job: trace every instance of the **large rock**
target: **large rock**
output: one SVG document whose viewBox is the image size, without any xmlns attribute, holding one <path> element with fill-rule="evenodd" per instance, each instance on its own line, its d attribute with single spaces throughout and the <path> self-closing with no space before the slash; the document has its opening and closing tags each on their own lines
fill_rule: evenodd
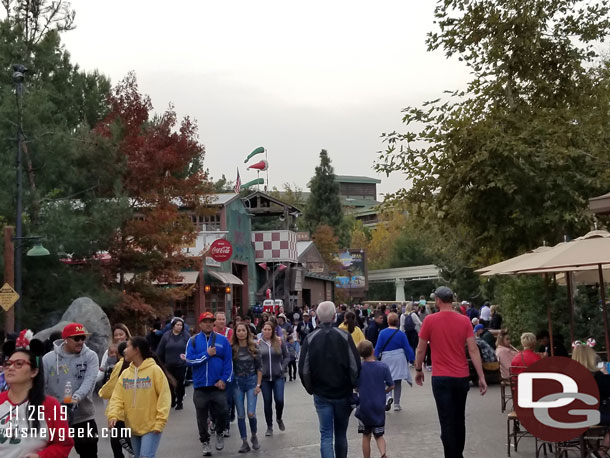
<svg viewBox="0 0 610 458">
<path fill-rule="evenodd" d="M 70 323 L 75 322 L 83 324 L 87 330 L 91 335 L 86 342 L 87 346 L 97 353 L 100 359 L 108 347 L 111 336 L 111 326 L 107 316 L 100 306 L 95 303 L 92 299 L 86 297 L 82 297 L 75 300 L 69 307 L 63 315 L 60 322 L 53 326 L 37 333 L 34 337 L 43 341 L 49 338 L 50 334 L 56 331 L 62 331 L 65 326 Z"/>
</svg>

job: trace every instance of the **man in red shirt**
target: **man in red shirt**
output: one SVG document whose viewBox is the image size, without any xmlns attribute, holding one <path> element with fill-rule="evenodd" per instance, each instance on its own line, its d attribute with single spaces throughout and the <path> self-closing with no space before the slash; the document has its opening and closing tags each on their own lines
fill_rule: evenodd
<svg viewBox="0 0 610 458">
<path fill-rule="evenodd" d="M 225 312 L 219 311 L 215 313 L 214 332 L 215 332 L 224 336 L 231 342 L 232 332 L 233 334 L 233 329 L 226 327 L 226 317 Z"/>
<path fill-rule="evenodd" d="M 415 364 L 416 372 L 415 382 L 421 386 L 424 380 L 422 365 L 429 341 L 434 364 L 432 371 L 432 388 L 437 407 L 445 458 L 462 458 L 465 441 L 465 408 L 467 393 L 469 389 L 469 368 L 464 349 L 465 345 L 479 377 L 479 387 L 481 395 L 485 394 L 487 388 L 478 347 L 475 341 L 470 320 L 452 308 L 453 292 L 447 287 L 441 286 L 434 292 L 437 312 L 426 317 L 420 330 Z"/>
</svg>

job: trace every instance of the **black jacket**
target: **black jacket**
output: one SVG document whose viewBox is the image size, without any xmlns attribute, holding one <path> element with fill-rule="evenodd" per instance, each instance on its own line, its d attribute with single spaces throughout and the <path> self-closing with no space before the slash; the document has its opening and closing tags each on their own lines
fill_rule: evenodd
<svg viewBox="0 0 610 458">
<path fill-rule="evenodd" d="M 332 399 L 338 399 L 350 396 L 357 384 L 361 367 L 360 357 L 350 334 L 333 326 L 329 323 L 321 325 L 308 335 L 302 343 L 301 353 L 299 360 L 299 375 L 302 383 L 309 394 L 313 394 Z"/>
</svg>

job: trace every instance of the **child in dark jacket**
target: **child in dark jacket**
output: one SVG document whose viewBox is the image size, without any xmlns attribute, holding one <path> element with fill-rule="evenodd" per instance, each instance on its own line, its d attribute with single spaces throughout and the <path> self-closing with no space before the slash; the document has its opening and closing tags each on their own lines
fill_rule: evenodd
<svg viewBox="0 0 610 458">
<path fill-rule="evenodd" d="M 370 458 L 371 450 L 371 433 L 375 437 L 376 443 L 382 458 L 386 458 L 386 443 L 383 436 L 385 423 L 386 399 L 386 393 L 394 389 L 394 384 L 389 367 L 384 363 L 375 359 L 373 344 L 366 339 L 358 345 L 358 350 L 362 359 L 362 365 L 358 385 L 360 404 L 356 412 L 356 416 L 359 420 L 358 432 L 362 434 L 362 446 L 364 458 Z"/>
<path fill-rule="evenodd" d="M 296 380 L 297 365 L 296 364 L 297 357 L 296 344 L 292 335 L 289 335 L 287 341 L 287 348 L 289 355 L 288 371 L 289 373 L 289 381 Z"/>
</svg>

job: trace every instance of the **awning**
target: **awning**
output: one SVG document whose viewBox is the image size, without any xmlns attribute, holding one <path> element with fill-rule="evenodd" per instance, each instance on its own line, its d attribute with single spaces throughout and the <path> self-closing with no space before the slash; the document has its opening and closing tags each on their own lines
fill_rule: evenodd
<svg viewBox="0 0 610 458">
<path fill-rule="evenodd" d="M 232 274 L 227 272 L 223 272 L 211 271 L 212 270 L 208 271 L 211 275 L 225 284 L 230 284 L 243 285 L 243 282 L 239 278 Z"/>
</svg>

